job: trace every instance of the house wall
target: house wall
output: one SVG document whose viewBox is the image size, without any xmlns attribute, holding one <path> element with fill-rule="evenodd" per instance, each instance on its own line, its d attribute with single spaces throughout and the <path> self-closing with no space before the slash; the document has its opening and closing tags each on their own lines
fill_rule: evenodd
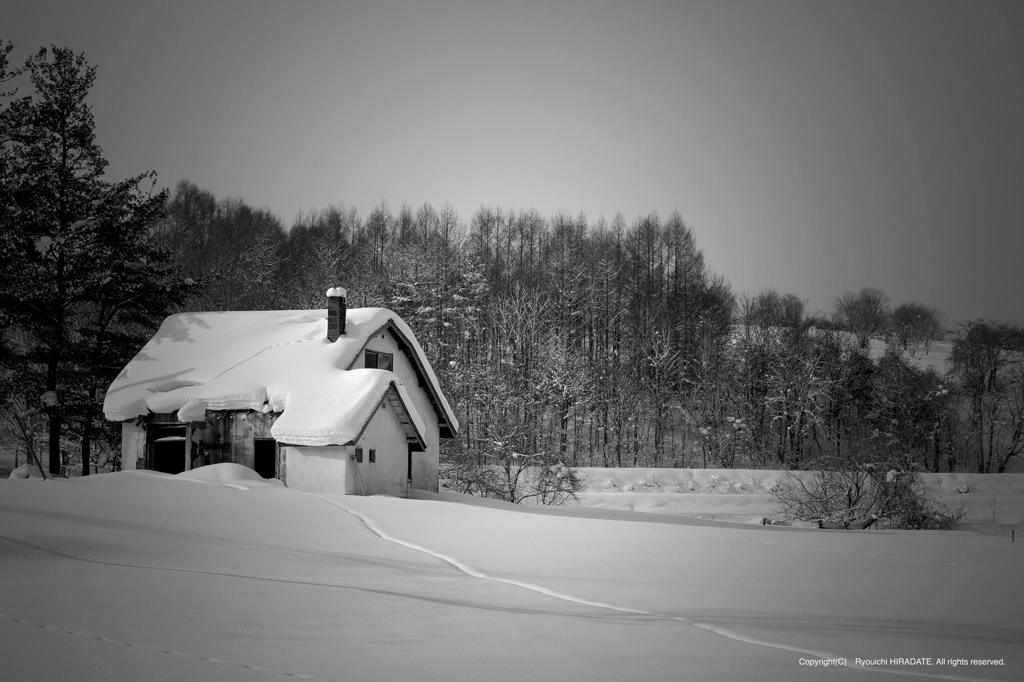
<svg viewBox="0 0 1024 682">
<path fill-rule="evenodd" d="M 312 446 L 281 445 L 281 476 L 288 487 L 309 492 L 404 496 L 407 492 L 407 461 L 408 449 L 404 429 L 391 408 L 385 402 L 383 407 L 377 409 L 356 445 L 316 447 Z M 359 463 L 354 460 L 355 446 L 362 447 L 363 462 Z M 370 448 L 376 450 L 376 461 L 372 463 L 368 460 Z M 421 453 L 415 453 L 414 458 L 422 457 Z"/>
<path fill-rule="evenodd" d="M 227 412 L 207 412 L 206 421 L 202 428 L 193 428 L 193 441 L 200 443 L 202 455 L 196 466 L 226 462 L 232 462 L 254 469 L 254 438 L 272 438 L 270 430 L 276 418 L 274 414 L 266 414 L 254 411 L 229 411 Z"/>
<path fill-rule="evenodd" d="M 122 422 L 122 455 L 121 470 L 135 470 L 141 466 L 144 460 L 146 444 L 146 431 L 144 427 L 136 424 L 135 420 Z"/>
<path fill-rule="evenodd" d="M 439 432 L 437 416 L 427 393 L 419 383 L 419 379 L 414 366 L 405 353 L 400 351 L 397 341 L 390 332 L 380 332 L 370 339 L 366 346 L 368 350 L 390 353 L 394 356 L 394 371 L 410 396 L 414 406 L 425 425 L 426 450 L 422 453 L 415 453 L 413 457 L 413 488 L 438 492 L 439 446 Z M 363 367 L 363 361 L 361 357 L 356 363 L 355 367 Z"/>
<path fill-rule="evenodd" d="M 362 436 L 356 444 L 363 449 L 363 463 L 353 463 L 354 489 L 355 494 L 379 494 L 397 496 L 405 496 L 407 492 L 407 463 L 408 447 L 404 429 L 391 408 L 386 404 L 376 410 Z M 376 450 L 376 463 L 369 463 L 369 452 L 371 448 Z"/>
<path fill-rule="evenodd" d="M 280 459 L 284 469 L 283 476 L 288 487 L 310 492 L 352 494 L 356 492 L 352 470 L 355 464 L 350 458 L 354 451 L 353 446 L 324 446 L 320 447 L 288 445 L 282 444 Z"/>
</svg>

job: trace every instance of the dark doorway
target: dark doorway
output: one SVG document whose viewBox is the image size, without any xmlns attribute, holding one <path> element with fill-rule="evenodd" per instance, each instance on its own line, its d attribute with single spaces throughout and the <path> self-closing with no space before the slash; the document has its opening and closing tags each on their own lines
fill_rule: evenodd
<svg viewBox="0 0 1024 682">
<path fill-rule="evenodd" d="M 188 444 L 186 437 L 186 429 L 184 424 L 152 424 L 148 430 L 149 443 L 150 469 L 170 474 L 176 474 L 185 471 L 186 463 L 186 448 Z"/>
<path fill-rule="evenodd" d="M 413 476 L 413 471 L 412 467 L 413 461 L 413 456 L 414 452 L 424 452 L 414 444 L 408 444 L 407 463 L 407 479 L 411 487 Z"/>
<path fill-rule="evenodd" d="M 185 448 L 186 440 L 182 439 L 156 441 L 152 445 L 153 469 L 157 471 L 172 474 L 177 474 L 185 471 Z"/>
<path fill-rule="evenodd" d="M 277 471 L 277 442 L 273 439 L 265 439 L 259 438 L 254 440 L 254 470 L 263 478 L 268 479 L 276 477 Z"/>
</svg>

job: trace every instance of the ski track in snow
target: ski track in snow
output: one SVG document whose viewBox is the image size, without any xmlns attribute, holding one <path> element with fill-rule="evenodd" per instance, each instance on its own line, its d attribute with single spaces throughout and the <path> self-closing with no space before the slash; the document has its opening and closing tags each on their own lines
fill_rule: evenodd
<svg viewBox="0 0 1024 682">
<path fill-rule="evenodd" d="M 500 612 L 537 615 L 552 614 L 549 610 L 540 611 L 531 609 L 484 605 L 455 599 L 449 599 L 407 592 L 340 583 L 315 581 L 256 575 L 238 572 L 162 566 L 95 559 L 74 555 L 37 544 L 15 539 L 1 534 L 0 540 L 65 559 L 96 565 L 137 570 L 229 578 L 301 586 L 353 591 L 390 597 L 409 599 L 434 604 Z"/>
<path fill-rule="evenodd" d="M 152 565 L 88 558 L 5 535 L 0 535 L 1 541 L 68 560 L 109 567 L 182 574 L 210 576 L 363 592 L 391 597 L 413 599 L 442 605 L 520 613 L 542 613 L 533 610 L 475 604 L 463 601 L 341 583 L 333 583 L 255 575 L 237 572 Z M 326 682 L 324 678 L 211 656 L 206 656 L 157 645 L 123 641 L 115 638 L 28 619 L 0 612 L 0 620 L 43 631 L 86 639 L 127 648 L 157 653 L 293 679 Z M 260 543 L 238 543 L 194 533 L 182 533 L 163 528 L 44 510 L 33 510 L 40 515 L 66 520 L 100 522 L 115 529 L 174 536 L 187 541 L 254 551 L 274 551 L 336 558 L 333 552 L 306 551 L 282 548 Z M 411 544 L 384 538 L 436 557 L 443 558 L 440 554 Z M 453 559 L 444 559 L 462 572 L 475 570 Z M 373 531 L 369 522 L 358 514 L 345 509 Z M 648 615 L 638 610 L 617 609 L 631 615 Z M 5 508 L 0 504 L 0 509 L 22 513 L 22 510 Z M 483 573 L 473 577 L 489 578 Z M 528 584 L 512 583 L 524 588 Z"/>
<path fill-rule="evenodd" d="M 752 637 L 708 623 L 699 622 L 680 616 L 673 616 L 652 611 L 591 600 L 548 588 L 538 584 L 487 574 L 454 557 L 421 545 L 393 536 L 382 528 L 367 515 L 325 495 L 317 495 L 320 499 L 358 519 L 370 532 L 387 541 L 433 557 L 474 578 L 513 586 L 567 602 L 634 615 L 648 616 L 680 623 L 744 644 L 801 654 L 812 658 L 833 660 L 844 658 L 836 654 L 793 646 Z M 855 670 L 913 677 L 946 680 L 958 682 L 999 682 L 990 678 L 984 678 L 900 670 L 890 668 L 847 664 L 843 667 Z"/>
</svg>

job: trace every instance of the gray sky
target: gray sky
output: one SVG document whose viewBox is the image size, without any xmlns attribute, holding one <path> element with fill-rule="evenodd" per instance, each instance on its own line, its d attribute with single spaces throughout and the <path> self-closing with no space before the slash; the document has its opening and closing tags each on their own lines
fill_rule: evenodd
<svg viewBox="0 0 1024 682">
<path fill-rule="evenodd" d="M 184 177 L 218 194 L 272 209 L 288 225 L 300 211 L 344 202 L 366 215 L 375 206 L 450 202 L 466 221 L 480 205 L 612 217 L 620 211 L 629 222 L 654 210 L 665 218 L 677 208 L 694 232 L 710 266 L 743 293 L 771 287 L 805 297 L 811 309 L 830 311 L 836 295 L 868 285 L 884 289 L 894 303 L 913 300 L 939 307 L 950 323 L 976 317 L 1024 321 L 1021 261 L 1024 256 L 1024 3 L 926 0 L 687 2 L 234 2 L 66 2 L 2 0 L 0 37 L 15 42 L 17 59 L 50 42 L 83 51 L 100 72 L 92 97 L 99 135 L 114 177 L 154 168 L 169 187 Z"/>
</svg>

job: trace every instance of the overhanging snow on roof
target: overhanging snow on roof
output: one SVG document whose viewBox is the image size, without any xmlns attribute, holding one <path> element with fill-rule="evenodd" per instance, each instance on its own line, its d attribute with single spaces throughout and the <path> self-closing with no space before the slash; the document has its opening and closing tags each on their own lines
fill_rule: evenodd
<svg viewBox="0 0 1024 682">
<path fill-rule="evenodd" d="M 153 337 L 110 385 L 103 405 L 106 418 L 120 422 L 146 414 L 176 412 L 181 421 L 202 420 L 207 410 L 261 410 L 281 413 L 271 432 L 276 439 L 300 445 L 345 444 L 357 436 L 370 412 L 393 384 L 422 437 L 423 422 L 395 374 L 379 369 L 345 369 L 354 365 L 372 334 L 391 326 L 405 347 L 438 412 L 438 422 L 448 426 L 448 435 L 453 435 L 459 426 L 430 366 L 411 330 L 394 312 L 380 308 L 349 309 L 346 334 L 333 343 L 326 340 L 326 310 L 180 313 L 167 318 Z"/>
</svg>

